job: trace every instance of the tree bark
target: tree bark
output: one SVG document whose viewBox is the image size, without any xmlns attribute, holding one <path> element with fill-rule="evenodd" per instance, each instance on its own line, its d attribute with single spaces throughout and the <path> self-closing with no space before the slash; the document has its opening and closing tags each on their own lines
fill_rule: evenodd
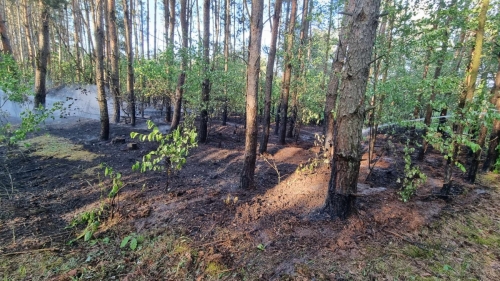
<svg viewBox="0 0 500 281">
<path fill-rule="evenodd" d="M 116 11 L 115 0 L 107 0 L 108 22 L 108 27 L 107 29 L 110 42 L 111 59 L 110 61 L 111 65 L 110 82 L 110 91 L 113 98 L 114 107 L 113 118 L 114 123 L 120 123 L 120 99 L 119 72 L 119 55 L 118 40 L 116 26 Z"/>
<path fill-rule="evenodd" d="M 258 93 L 259 85 L 260 58 L 263 21 L 263 11 L 264 5 L 263 0 L 252 0 L 252 11 L 250 21 L 250 33 L 249 56 L 247 71 L 246 107 L 246 122 L 245 145 L 245 150 L 244 163 L 240 179 L 240 187 L 244 189 L 254 188 L 254 179 L 256 156 L 258 127 L 257 122 Z"/>
<path fill-rule="evenodd" d="M 286 141 L 287 117 L 288 109 L 288 105 L 290 90 L 290 82 L 292 74 L 292 67 L 293 69 L 292 60 L 293 44 L 294 40 L 295 26 L 297 6 L 297 0 L 291 0 L 291 5 L 292 5 L 287 37 L 286 44 L 286 48 L 285 59 L 284 63 L 285 69 L 283 77 L 283 81 L 282 98 L 280 102 L 281 107 L 280 110 L 280 117 L 279 140 L 279 144 L 285 145 Z"/>
<path fill-rule="evenodd" d="M 101 123 L 100 138 L 102 140 L 109 140 L 109 118 L 108 114 L 107 101 L 105 92 L 104 63 L 104 37 L 103 20 L 104 0 L 97 0 L 94 13 L 96 18 L 94 30 L 95 40 L 96 64 L 96 73 L 97 91 L 98 89 L 97 98 L 98 102 L 100 111 L 100 125 Z"/>
<path fill-rule="evenodd" d="M 40 18 L 41 22 L 39 34 L 38 47 L 36 57 L 35 84 L 35 91 L 34 106 L 36 110 L 40 107 L 45 107 L 46 95 L 46 79 L 48 59 L 50 50 L 49 39 L 50 41 L 49 32 L 49 6 L 45 4 L 43 0 L 39 0 L 39 7 L 41 11 Z"/>
<path fill-rule="evenodd" d="M 362 153 L 361 148 L 362 130 L 365 113 L 364 102 L 372 52 L 375 40 L 380 6 L 380 0 L 366 0 L 362 1 L 350 0 L 348 6 L 353 2 L 357 2 L 352 15 L 351 24 L 345 28 L 349 28 L 347 44 L 349 51 L 346 56 L 346 64 L 342 74 L 341 92 L 333 141 L 334 145 L 334 153 L 330 180 L 324 210 L 332 218 L 346 219 L 354 210 L 357 190 L 357 183 Z"/>
<path fill-rule="evenodd" d="M 324 149 L 329 152 L 331 158 L 333 155 L 333 148 L 334 126 L 335 120 L 334 115 L 334 111 L 336 111 L 336 107 L 338 96 L 338 92 L 340 84 L 341 73 L 343 69 L 347 48 L 347 39 L 346 34 L 348 29 L 348 25 L 351 21 L 352 17 L 346 14 L 352 14 L 354 7 L 354 2 L 349 0 L 344 9 L 345 15 L 343 16 L 342 25 L 339 36 L 339 40 L 332 66 L 332 70 L 326 93 L 325 112 L 324 110 L 325 122 L 325 134 Z"/>
<path fill-rule="evenodd" d="M 265 94 L 264 120 L 263 129 L 263 133 L 259 149 L 259 153 L 263 153 L 267 151 L 267 146 L 269 138 L 270 125 L 271 113 L 271 101 L 273 85 L 273 73 L 275 61 L 277 40 L 279 29 L 279 25 L 282 7 L 282 0 L 276 0 L 272 24 L 272 31 L 271 42 L 266 69 Z"/>
<path fill-rule="evenodd" d="M 0 14 L 0 38 L 2 48 L 2 52 L 6 54 L 12 54 L 12 49 L 8 35 L 6 25 L 1 13 Z"/>
<path fill-rule="evenodd" d="M 180 123 L 181 115 L 182 100 L 186 75 L 186 71 L 188 63 L 188 30 L 187 7 L 187 0 L 181 0 L 180 20 L 181 24 L 182 34 L 182 47 L 180 53 L 182 58 L 180 68 L 181 73 L 179 75 L 176 89 L 174 105 L 174 111 L 171 126 L 171 130 L 175 130 Z"/>
<path fill-rule="evenodd" d="M 134 75 L 133 62 L 134 56 L 132 44 L 132 17 L 130 13 L 129 8 L 128 0 L 123 0 L 124 17 L 125 33 L 125 41 L 127 57 L 127 98 L 128 110 L 130 115 L 131 121 L 131 126 L 135 126 L 136 121 L 135 114 L 135 105 L 134 82 Z"/>
<path fill-rule="evenodd" d="M 201 94 L 202 104 L 200 124 L 199 133 L 199 141 L 202 143 L 206 143 L 208 136 L 208 112 L 210 89 L 210 81 L 208 77 L 210 69 L 209 68 L 209 52 L 210 44 L 209 40 L 210 26 L 210 0 L 204 0 L 203 5 L 203 65 L 204 73 L 205 77 L 202 83 L 202 89 Z"/>
</svg>

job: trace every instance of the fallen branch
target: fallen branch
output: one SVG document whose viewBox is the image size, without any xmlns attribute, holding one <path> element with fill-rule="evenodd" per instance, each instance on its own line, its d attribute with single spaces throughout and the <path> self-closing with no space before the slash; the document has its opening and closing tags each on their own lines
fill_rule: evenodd
<svg viewBox="0 0 500 281">
<path fill-rule="evenodd" d="M 54 251 L 61 251 L 59 250 L 61 249 L 52 247 L 52 248 L 35 249 L 33 250 L 23 251 L 10 253 L 2 254 L 2 256 L 9 256 L 23 254 L 35 253 L 39 252 Z"/>
</svg>

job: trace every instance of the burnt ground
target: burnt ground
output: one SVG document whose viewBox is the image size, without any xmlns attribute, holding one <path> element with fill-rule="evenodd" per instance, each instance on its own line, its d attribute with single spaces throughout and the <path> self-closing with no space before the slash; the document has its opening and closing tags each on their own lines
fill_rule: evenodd
<svg viewBox="0 0 500 281">
<path fill-rule="evenodd" d="M 406 141 L 405 131 L 390 135 L 379 135 L 375 150 L 380 157 L 368 180 L 367 153 L 362 161 L 358 187 L 357 212 L 347 221 L 320 219 L 314 215 L 324 202 L 330 173 L 329 167 L 318 156 L 320 149 L 314 145 L 315 134 L 322 130 L 318 127 L 303 128 L 300 142 L 277 146 L 276 136 L 272 135 L 267 155 L 258 157 L 256 171 L 256 190 L 238 190 L 239 174 L 243 159 L 244 131 L 241 125 L 233 123 L 227 126 L 212 125 L 208 142 L 192 150 L 184 168 L 171 176 L 166 188 L 166 174 L 158 172 L 143 174 L 131 171 L 131 166 L 149 150 L 154 148 L 154 144 L 139 142 L 137 151 L 128 149 L 130 131 L 147 132 L 124 124 L 111 124 L 112 138 L 125 138 L 125 144 L 98 140 L 99 122 L 80 118 L 76 123 L 49 125 L 26 141 L 31 145 L 13 148 L 1 147 L 0 154 L 5 164 L 0 173 L 0 276 L 5 280 L 296 280 L 408 280 L 460 279 L 493 280 L 500 278 L 500 222 L 498 218 L 498 177 L 494 174 L 481 175 L 476 185 L 466 184 L 459 169 L 454 170 L 455 185 L 450 200 L 445 201 L 434 196 L 442 184 L 444 159 L 437 151 L 430 150 L 424 162 L 415 162 L 429 178 L 409 202 L 403 203 L 398 194 L 401 184 L 397 181 L 404 176 L 403 148 Z M 78 215 L 91 210 L 103 210 L 99 219 L 99 228 L 89 243 L 81 239 L 68 243 L 81 235 L 84 226 L 68 227 Z M 113 218 L 110 213 L 107 196 L 111 183 L 101 167 L 103 162 L 122 174 L 125 185 L 119 195 Z M 139 247 L 134 250 L 119 246 L 125 236 L 137 237 Z"/>
</svg>

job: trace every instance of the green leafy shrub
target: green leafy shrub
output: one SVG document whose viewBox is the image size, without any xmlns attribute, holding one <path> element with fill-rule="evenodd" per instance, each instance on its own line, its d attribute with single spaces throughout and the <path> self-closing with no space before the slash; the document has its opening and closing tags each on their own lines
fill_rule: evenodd
<svg viewBox="0 0 500 281">
<path fill-rule="evenodd" d="M 418 187 L 424 184 L 427 178 L 425 174 L 421 172 L 419 167 L 412 165 L 411 156 L 415 149 L 409 147 L 409 140 L 407 140 L 407 143 L 404 149 L 404 157 L 405 163 L 404 172 L 405 176 L 403 180 L 402 187 L 401 191 L 399 193 L 403 202 L 407 202 L 415 193 Z M 398 179 L 398 182 L 401 182 L 401 179 Z"/>
<path fill-rule="evenodd" d="M 151 171 L 159 171 L 166 170 L 167 178 L 167 188 L 168 186 L 168 177 L 172 172 L 180 170 L 186 162 L 186 158 L 190 149 L 197 147 L 197 134 L 192 121 L 184 122 L 183 127 L 179 127 L 171 133 L 165 134 L 161 133 L 158 127 L 150 120 L 147 121 L 148 127 L 152 132 L 148 134 L 142 134 L 135 132 L 130 133 L 132 138 L 137 138 L 142 141 L 156 142 L 159 144 L 157 149 L 149 152 L 143 157 L 142 161 L 137 161 L 132 167 L 133 170 L 142 172 Z"/>
</svg>

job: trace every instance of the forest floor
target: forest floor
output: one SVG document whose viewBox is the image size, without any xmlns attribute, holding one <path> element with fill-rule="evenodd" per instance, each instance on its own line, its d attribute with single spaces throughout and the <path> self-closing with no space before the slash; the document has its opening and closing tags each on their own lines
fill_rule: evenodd
<svg viewBox="0 0 500 281">
<path fill-rule="evenodd" d="M 171 177 L 170 184 L 166 188 L 164 173 L 133 173 L 130 167 L 155 145 L 138 142 L 138 150 L 127 149 L 131 131 L 146 133 L 140 126 L 133 128 L 124 124 L 111 124 L 112 139 L 120 137 L 125 139 L 125 143 L 98 140 L 99 122 L 80 118 L 78 121 L 48 125 L 25 141 L 31 146 L 0 147 L 0 157 L 4 164 L 0 172 L 0 280 L 437 280 L 500 280 L 500 176 L 492 173 L 481 174 L 476 185 L 466 184 L 459 169 L 454 170 L 455 185 L 450 200 L 444 201 L 434 195 L 442 185 L 444 159 L 437 151 L 429 151 L 424 162 L 414 161 L 429 178 L 408 203 L 402 202 L 398 193 L 404 168 L 403 149 L 408 137 L 397 130 L 389 135 L 379 134 L 376 150 L 380 158 L 368 181 L 367 154 L 362 162 L 358 188 L 357 213 L 346 221 L 320 219 L 313 214 L 324 204 L 330 173 L 329 167 L 318 158 L 319 147 L 315 146 L 315 134 L 322 130 L 318 127 L 302 128 L 300 142 L 277 145 L 276 136 L 272 135 L 267 155 L 258 157 L 255 177 L 257 186 L 255 190 L 238 190 L 244 147 L 244 131 L 241 125 L 212 125 L 208 142 L 192 150 L 183 169 Z M 107 195 L 112 185 L 109 177 L 105 177 L 101 162 L 121 173 L 124 185 L 111 218 Z M 71 221 L 93 211 L 96 216 L 82 222 L 99 222 L 99 228 L 86 243 L 83 238 L 85 225 L 70 227 Z"/>
</svg>

